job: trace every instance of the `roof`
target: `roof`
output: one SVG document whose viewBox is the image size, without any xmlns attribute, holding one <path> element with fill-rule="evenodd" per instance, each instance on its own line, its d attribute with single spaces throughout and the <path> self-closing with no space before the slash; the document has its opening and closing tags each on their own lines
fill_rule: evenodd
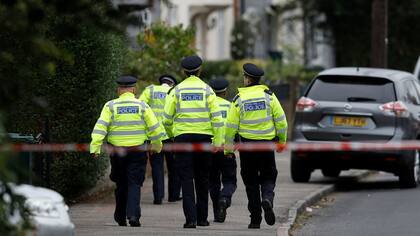
<svg viewBox="0 0 420 236">
<path fill-rule="evenodd" d="M 406 72 L 397 70 L 387 69 L 371 68 L 359 67 L 361 68 L 353 67 L 341 67 L 339 68 L 334 68 L 325 70 L 319 73 L 318 76 L 331 76 L 335 75 L 348 76 L 355 76 L 372 77 L 376 77 L 385 78 L 391 80 L 399 80 L 405 78 L 409 76 L 413 77 L 413 74 Z"/>
</svg>

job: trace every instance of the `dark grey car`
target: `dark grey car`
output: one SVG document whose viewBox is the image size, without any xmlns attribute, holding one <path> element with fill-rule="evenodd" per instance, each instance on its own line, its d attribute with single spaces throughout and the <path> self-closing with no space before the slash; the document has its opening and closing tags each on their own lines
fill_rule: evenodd
<svg viewBox="0 0 420 236">
<path fill-rule="evenodd" d="M 345 141 L 358 142 L 384 142 L 420 139 L 420 85 L 417 80 L 412 74 L 400 71 L 383 69 L 359 68 L 336 68 L 322 71 L 310 84 L 303 97 L 297 102 L 292 141 L 305 143 L 312 142 L 341 142 Z M 308 182 L 312 171 L 320 168 L 325 176 L 336 177 L 340 175 L 341 170 L 356 169 L 366 169 L 387 171 L 399 176 L 401 187 L 416 187 L 419 180 L 419 151 L 408 151 L 342 152 L 305 152 L 293 151 L 291 158 L 291 171 L 292 179 L 296 182 Z"/>
</svg>

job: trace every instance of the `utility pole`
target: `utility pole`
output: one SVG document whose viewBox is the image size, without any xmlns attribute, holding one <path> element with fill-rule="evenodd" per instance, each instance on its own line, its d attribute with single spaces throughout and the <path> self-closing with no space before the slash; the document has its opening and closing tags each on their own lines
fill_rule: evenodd
<svg viewBox="0 0 420 236">
<path fill-rule="evenodd" d="M 388 38 L 387 40 L 388 34 L 388 0 L 372 0 L 372 16 L 371 39 L 371 67 L 387 68 L 387 54 Z"/>
</svg>

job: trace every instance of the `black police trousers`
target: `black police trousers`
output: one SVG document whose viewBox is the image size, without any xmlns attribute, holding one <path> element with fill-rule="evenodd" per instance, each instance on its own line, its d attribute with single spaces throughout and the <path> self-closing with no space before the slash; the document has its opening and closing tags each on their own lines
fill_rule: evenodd
<svg viewBox="0 0 420 236">
<path fill-rule="evenodd" d="M 175 165 L 175 158 L 173 153 L 171 152 L 162 152 L 165 157 L 167 167 L 168 175 L 168 201 L 177 200 L 180 198 L 181 187 L 181 183 L 180 178 Z M 169 139 L 162 142 L 164 142 L 164 144 L 169 144 L 173 143 L 173 141 Z"/>
<path fill-rule="evenodd" d="M 149 158 L 152 173 L 153 189 L 153 193 L 154 199 L 155 201 L 164 199 L 164 157 L 163 152 L 160 153 L 156 153 L 151 155 Z"/>
<path fill-rule="evenodd" d="M 276 168 L 275 155 L 274 151 L 256 151 L 252 152 L 246 151 L 240 151 L 240 159 L 241 175 L 246 188 L 246 191 L 248 199 L 248 208 L 251 218 L 255 222 L 261 222 L 262 219 L 261 214 L 262 213 L 261 204 L 262 199 L 268 199 L 273 205 L 274 191 L 277 175 L 278 173 Z M 263 142 L 266 140 L 252 140 L 241 137 L 241 143 L 254 142 Z M 268 141 L 272 143 L 272 140 Z"/>
<path fill-rule="evenodd" d="M 212 200 L 213 204 L 213 210 L 215 213 L 218 208 L 218 203 L 220 199 L 226 199 L 228 208 L 231 204 L 231 198 L 237 187 L 237 175 L 236 177 L 237 168 L 236 159 L 234 155 L 233 158 L 226 158 L 223 152 L 218 152 L 212 155 L 210 173 L 210 179 L 209 183 L 210 187 L 210 196 Z"/>
<path fill-rule="evenodd" d="M 111 169 L 110 179 L 116 183 L 115 196 L 116 205 L 115 207 L 114 218 L 117 222 L 134 217 L 135 219 L 139 219 L 141 215 L 140 202 L 140 196 L 141 192 L 140 190 L 144 182 L 147 159 L 146 152 L 128 152 L 126 155 L 122 156 L 116 153 L 110 155 Z"/>
<path fill-rule="evenodd" d="M 206 221 L 208 216 L 209 177 L 209 173 L 211 157 L 211 153 L 207 152 L 179 152 L 175 154 L 175 161 L 177 170 L 181 181 L 183 200 L 183 209 L 186 220 L 186 223 L 194 223 Z M 183 134 L 175 137 L 175 143 L 211 143 L 211 136 L 202 134 Z"/>
</svg>

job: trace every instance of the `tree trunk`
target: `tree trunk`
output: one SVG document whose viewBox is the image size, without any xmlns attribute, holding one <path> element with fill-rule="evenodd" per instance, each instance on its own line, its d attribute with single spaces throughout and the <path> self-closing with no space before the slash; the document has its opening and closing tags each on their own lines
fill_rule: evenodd
<svg viewBox="0 0 420 236">
<path fill-rule="evenodd" d="M 372 0 L 372 24 L 371 35 L 372 33 L 371 42 L 371 67 L 387 68 L 387 43 L 388 13 L 387 15 L 388 7 L 388 0 Z"/>
</svg>

